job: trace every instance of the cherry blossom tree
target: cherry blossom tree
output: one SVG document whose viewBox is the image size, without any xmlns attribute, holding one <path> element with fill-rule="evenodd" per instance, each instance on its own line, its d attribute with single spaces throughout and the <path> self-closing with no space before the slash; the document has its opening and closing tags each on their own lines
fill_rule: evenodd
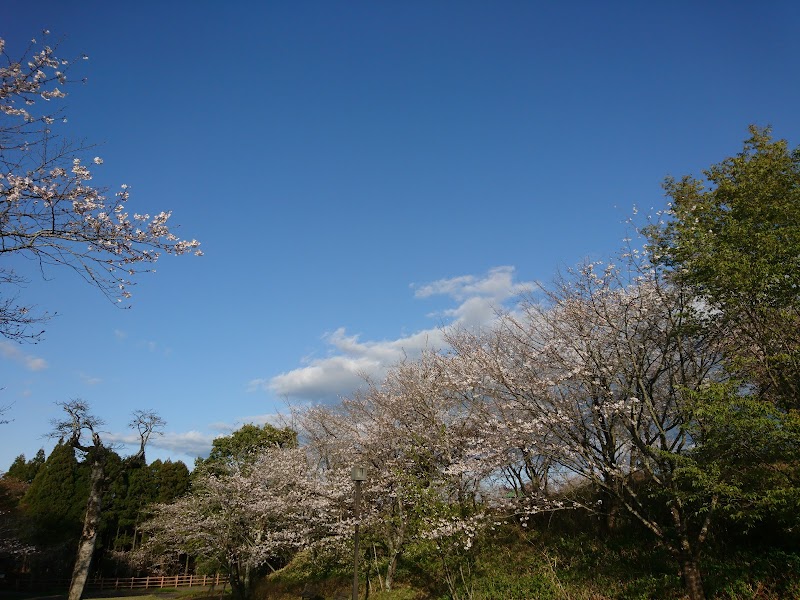
<svg viewBox="0 0 800 600">
<path fill-rule="evenodd" d="M 531 327 L 526 333 L 532 338 L 522 339 L 510 325 L 516 321 L 509 315 L 505 315 L 493 327 L 476 330 L 455 329 L 448 332 L 447 337 L 451 350 L 439 359 L 448 363 L 444 371 L 454 389 L 460 389 L 466 401 L 470 402 L 481 440 L 483 472 L 496 474 L 495 483 L 510 492 L 494 498 L 495 506 L 510 516 L 516 514 L 526 521 L 530 514 L 539 510 L 562 508 L 563 504 L 551 503 L 550 494 L 554 479 L 553 463 L 561 448 L 554 436 L 544 424 L 549 411 L 546 380 L 532 363 L 529 348 L 533 339 L 538 339 L 538 333 Z"/>
<path fill-rule="evenodd" d="M 698 560 L 713 517 L 718 496 L 709 488 L 697 494 L 696 483 L 688 476 L 693 459 L 695 418 L 692 394 L 724 379 L 719 330 L 697 327 L 703 311 L 684 290 L 665 281 L 663 271 L 633 257 L 617 266 L 588 263 L 564 277 L 538 302 L 528 301 L 521 316 L 509 316 L 504 320 L 510 346 L 521 355 L 516 364 L 525 366 L 521 386 L 513 384 L 509 409 L 528 408 L 532 421 L 525 426 L 528 430 L 544 429 L 557 450 L 550 455 L 560 471 L 571 473 L 595 486 L 600 491 L 608 528 L 613 528 L 618 511 L 624 510 L 651 531 L 680 562 L 688 594 L 694 599 L 704 598 Z M 668 511 L 655 510 L 644 491 L 661 498 Z"/>
<path fill-rule="evenodd" d="M 129 187 L 125 185 L 111 195 L 93 184 L 93 170 L 104 164 L 100 156 L 92 156 L 93 147 L 83 142 L 73 142 L 58 131 L 67 120 L 59 102 L 65 98 L 73 62 L 57 55 L 57 46 L 39 45 L 34 39 L 19 59 L 12 58 L 7 52 L 4 39 L 0 38 L 0 256 L 4 256 L 4 266 L 0 271 L 0 335 L 13 340 L 37 339 L 41 334 L 40 325 L 51 315 L 36 312 L 32 305 L 21 300 L 17 291 L 26 278 L 8 264 L 12 254 L 31 260 L 42 273 L 52 266 L 69 268 L 116 303 L 126 305 L 136 273 L 148 271 L 161 254 L 201 254 L 197 240 L 182 240 L 168 228 L 171 212 L 129 212 Z"/>
<path fill-rule="evenodd" d="M 344 471 L 330 470 L 321 475 L 311 464 L 302 448 L 265 448 L 247 465 L 230 465 L 226 471 L 203 471 L 194 482 L 191 493 L 170 504 L 157 505 L 152 519 L 143 526 L 148 538 L 131 560 L 152 564 L 156 562 L 167 568 L 184 553 L 216 565 L 227 573 L 233 590 L 243 600 L 251 597 L 256 576 L 265 567 L 272 569 L 282 566 L 300 549 L 342 538 L 351 530 L 352 525 L 344 516 L 341 509 L 350 493 L 349 475 Z"/>
<path fill-rule="evenodd" d="M 371 473 L 363 488 L 364 503 L 363 522 L 365 534 L 381 547 L 386 566 L 381 576 L 381 586 L 391 590 L 399 560 L 410 542 L 438 538 L 436 532 L 444 532 L 443 523 L 460 523 L 465 519 L 474 521 L 481 508 L 479 498 L 483 477 L 480 442 L 470 411 L 471 404 L 465 401 L 459 390 L 448 388 L 449 377 L 444 376 L 445 365 L 434 352 L 426 352 L 419 360 L 402 362 L 391 369 L 381 383 L 369 382 L 367 389 L 345 399 L 336 407 L 313 407 L 294 417 L 303 430 L 303 438 L 321 460 L 330 465 L 365 464 Z M 441 540 L 452 539 L 442 533 Z"/>
</svg>

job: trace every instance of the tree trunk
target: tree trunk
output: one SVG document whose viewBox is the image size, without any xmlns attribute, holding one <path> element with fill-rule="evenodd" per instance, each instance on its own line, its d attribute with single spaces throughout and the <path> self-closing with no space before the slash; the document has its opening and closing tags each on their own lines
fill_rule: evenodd
<svg viewBox="0 0 800 600">
<path fill-rule="evenodd" d="M 604 484 L 600 490 L 600 497 L 602 501 L 603 518 L 602 525 L 604 533 L 608 534 L 612 534 L 616 532 L 618 528 L 618 521 L 622 505 L 622 488 L 618 479 L 612 475 L 608 475 L 605 479 Z"/>
<path fill-rule="evenodd" d="M 251 598 L 252 594 L 252 569 L 249 560 L 245 567 L 244 579 L 242 583 L 243 593 L 245 598 Z"/>
<path fill-rule="evenodd" d="M 391 553 L 387 568 L 385 579 L 385 591 L 391 591 L 396 570 L 398 559 L 400 552 L 395 551 Z"/>
<path fill-rule="evenodd" d="M 246 597 L 237 576 L 233 573 L 233 569 L 232 567 L 229 573 L 229 582 L 231 585 L 232 591 L 235 596 L 241 600 L 245 600 Z"/>
<path fill-rule="evenodd" d="M 620 503 L 616 497 L 608 493 L 603 499 L 604 517 L 604 531 L 607 535 L 614 534 L 618 528 L 618 521 L 620 510 Z"/>
<path fill-rule="evenodd" d="M 697 539 L 695 548 L 690 540 L 686 521 L 684 517 L 682 504 L 677 497 L 671 508 L 671 512 L 675 526 L 679 533 L 680 545 L 675 550 L 675 555 L 679 558 L 686 591 L 690 600 L 705 600 L 701 574 L 698 562 L 699 548 L 704 539 L 710 516 Z"/>
<path fill-rule="evenodd" d="M 405 511 L 399 495 L 397 501 L 397 515 L 399 524 L 394 532 L 389 531 L 386 538 L 387 544 L 387 554 L 389 558 L 386 575 L 384 582 L 386 591 L 391 591 L 399 555 L 402 554 L 407 524 L 405 517 Z"/>
<path fill-rule="evenodd" d="M 690 600 L 705 600 L 705 596 L 702 581 L 700 569 L 696 559 L 692 558 L 684 557 L 682 561 L 682 571 L 685 587 Z"/>
<path fill-rule="evenodd" d="M 241 566 L 238 561 L 231 563 L 229 570 L 229 580 L 233 594 L 241 600 L 248 600 L 250 595 L 250 591 L 248 588 L 248 577 L 247 573 L 248 567 L 244 568 L 245 572 L 243 575 Z"/>
<path fill-rule="evenodd" d="M 80 540 L 69 591 L 68 600 L 80 600 L 86 583 L 96 542 L 101 513 L 102 487 L 104 476 L 104 462 L 102 456 L 95 455 L 92 463 L 90 483 L 90 490 L 84 522 L 83 529 Z"/>
</svg>

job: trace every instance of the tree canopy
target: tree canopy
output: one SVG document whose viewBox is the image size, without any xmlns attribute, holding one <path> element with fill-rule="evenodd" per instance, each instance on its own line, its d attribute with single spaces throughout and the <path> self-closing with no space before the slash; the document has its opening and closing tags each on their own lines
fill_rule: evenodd
<svg viewBox="0 0 800 600">
<path fill-rule="evenodd" d="M 24 454 L 19 455 L 13 462 L 7 471 L 6 475 L 27 483 L 31 483 L 40 469 L 44 464 L 46 460 L 44 449 L 40 449 L 32 460 L 26 461 Z"/>
<path fill-rule="evenodd" d="M 740 153 L 704 170 L 705 181 L 691 176 L 666 179 L 665 188 L 670 202 L 665 220 L 646 229 L 655 259 L 671 268 L 674 280 L 693 287 L 698 297 L 707 304 L 710 316 L 728 327 L 728 355 L 732 362 L 732 370 L 757 387 L 761 395 L 785 406 L 800 407 L 800 247 L 800 148 L 790 149 L 786 140 L 773 140 L 770 130 L 751 126 L 750 135 Z"/>
<path fill-rule="evenodd" d="M 36 542 L 54 541 L 52 535 L 58 531 L 57 537 L 62 539 L 66 536 L 68 540 L 77 535 L 80 531 L 89 491 L 88 472 L 80 467 L 72 445 L 60 442 L 54 448 L 37 474 L 22 501 L 22 505 L 26 513 L 37 525 Z"/>
<path fill-rule="evenodd" d="M 260 452 L 272 448 L 292 448 L 297 446 L 297 433 L 289 427 L 278 428 L 270 424 L 259 426 L 252 424 L 246 424 L 228 435 L 215 438 L 212 443 L 212 450 L 206 459 L 198 458 L 195 464 L 196 468 L 224 468 L 236 466 L 240 467 L 256 459 Z"/>
</svg>

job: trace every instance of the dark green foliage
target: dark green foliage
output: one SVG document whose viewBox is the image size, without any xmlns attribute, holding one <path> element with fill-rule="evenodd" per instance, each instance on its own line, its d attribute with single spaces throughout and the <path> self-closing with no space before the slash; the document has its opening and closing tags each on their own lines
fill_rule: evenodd
<svg viewBox="0 0 800 600">
<path fill-rule="evenodd" d="M 89 469 L 79 463 L 71 446 L 59 442 L 38 471 L 19 504 L 17 514 L 20 524 L 18 531 L 21 542 L 37 547 L 37 553 L 31 556 L 27 563 L 27 569 L 36 577 L 68 577 L 74 557 L 75 546 L 80 535 L 89 491 Z"/>
<path fill-rule="evenodd" d="M 190 473 L 185 464 L 179 461 L 175 462 L 157 460 L 147 466 L 140 461 L 125 460 L 120 462 L 120 468 L 111 477 L 103 519 L 102 547 L 119 551 L 132 549 L 140 540 L 139 526 L 148 517 L 147 508 L 154 503 L 169 503 L 181 496 L 189 489 Z"/>
<path fill-rule="evenodd" d="M 25 481 L 29 483 L 33 480 L 28 481 L 27 476 L 27 470 L 26 468 L 27 462 L 24 454 L 20 454 L 14 460 L 6 473 L 6 475 L 13 477 L 21 481 Z"/>
<path fill-rule="evenodd" d="M 577 598 L 676 598 L 681 596 L 681 584 L 676 565 L 666 550 L 647 543 L 638 528 L 626 528 L 610 538 L 603 534 L 601 524 L 587 529 L 581 515 L 573 512 L 560 515 L 533 528 L 525 528 L 509 525 L 498 528 L 486 550 L 478 558 L 477 575 L 475 579 L 475 596 L 479 598 L 550 598 L 554 599 Z"/>
<path fill-rule="evenodd" d="M 181 496 L 189 489 L 190 481 L 190 473 L 186 465 L 182 461 L 173 462 L 169 460 L 164 461 L 156 460 L 148 467 L 153 477 L 153 484 L 156 492 L 153 501 L 159 503 L 168 503 Z"/>
<path fill-rule="evenodd" d="M 706 583 L 710 597 L 724 599 L 787 599 L 800 597 L 800 581 L 798 577 L 800 570 L 800 554 L 761 546 L 752 547 L 740 546 L 726 552 L 722 550 L 709 556 L 706 561 Z"/>
<path fill-rule="evenodd" d="M 46 460 L 44 450 L 40 449 L 32 460 L 26 461 L 24 454 L 19 455 L 14 461 L 7 471 L 6 475 L 17 479 L 26 483 L 32 483 L 37 473 L 44 464 Z"/>
<path fill-rule="evenodd" d="M 36 525 L 34 536 L 35 541 L 46 544 L 52 541 L 61 541 L 75 537 L 80 533 L 88 494 L 88 471 L 77 462 L 74 450 L 71 446 L 59 442 L 54 448 L 32 482 L 21 503 L 26 514 Z"/>
<path fill-rule="evenodd" d="M 28 568 L 44 577 L 68 577 L 78 537 L 81 532 L 89 490 L 89 465 L 85 460 L 79 461 L 72 447 L 59 442 L 45 461 L 43 450 L 31 461 L 26 461 L 23 455 L 17 458 L 0 486 L 0 509 L 14 519 L 14 530 L 23 543 L 34 544 L 40 551 L 29 560 Z M 190 472 L 184 463 L 158 460 L 148 466 L 140 460 L 123 459 L 115 452 L 105 449 L 105 477 L 102 506 L 103 510 L 94 564 L 99 571 L 106 570 L 107 575 L 120 574 L 119 567 L 111 558 L 110 550 L 128 550 L 134 545 L 139 525 L 146 516 L 146 506 L 156 502 L 170 502 L 186 492 L 189 486 Z M 28 485 L 22 480 L 35 470 L 36 475 Z"/>
</svg>

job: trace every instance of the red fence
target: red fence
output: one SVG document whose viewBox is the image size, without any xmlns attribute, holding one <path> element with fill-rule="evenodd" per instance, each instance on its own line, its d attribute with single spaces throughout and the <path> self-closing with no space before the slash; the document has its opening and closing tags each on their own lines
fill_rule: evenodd
<svg viewBox="0 0 800 600">
<path fill-rule="evenodd" d="M 142 577 L 114 578 L 88 578 L 84 590 L 95 592 L 99 591 L 128 590 L 133 589 L 142 590 L 158 588 L 171 588 L 197 586 L 214 586 L 227 584 L 227 576 L 219 574 L 209 576 L 203 575 L 176 575 L 172 576 L 160 575 L 153 575 Z M 65 580 L 36 581 L 24 579 L 17 579 L 14 588 L 18 590 L 25 590 L 68 589 L 70 581 Z"/>
</svg>

